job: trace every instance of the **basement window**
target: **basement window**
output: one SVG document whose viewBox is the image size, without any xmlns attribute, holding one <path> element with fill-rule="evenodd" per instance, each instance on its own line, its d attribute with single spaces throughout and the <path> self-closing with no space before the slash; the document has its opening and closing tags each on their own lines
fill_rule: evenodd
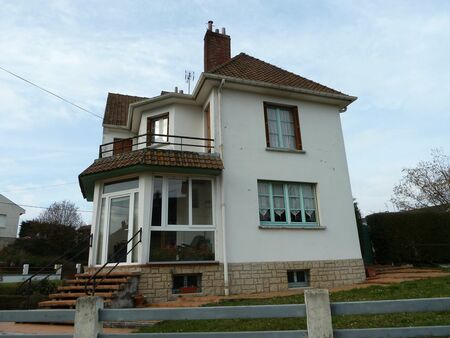
<svg viewBox="0 0 450 338">
<path fill-rule="evenodd" d="M 288 284 L 288 288 L 292 288 L 305 287 L 309 286 L 309 270 L 288 270 L 287 273 Z"/>
<path fill-rule="evenodd" d="M 178 275 L 173 275 L 173 283 L 172 294 L 182 294 L 201 293 L 201 274 L 180 274 Z"/>
</svg>

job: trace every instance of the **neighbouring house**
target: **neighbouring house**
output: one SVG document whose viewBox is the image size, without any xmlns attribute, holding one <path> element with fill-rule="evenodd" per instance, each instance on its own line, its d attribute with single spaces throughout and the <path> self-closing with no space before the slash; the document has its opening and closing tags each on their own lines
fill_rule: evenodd
<svg viewBox="0 0 450 338">
<path fill-rule="evenodd" d="M 224 31 L 213 30 L 211 21 L 204 37 L 204 69 L 191 95 L 177 90 L 149 98 L 109 93 L 107 99 L 103 125 L 103 143 L 100 147 L 99 158 L 78 176 L 84 198 L 93 202 L 92 236 L 93 245 L 90 251 L 89 266 L 92 271 L 103 264 L 119 262 L 118 271 L 134 271 L 140 273 L 138 290 L 150 302 L 166 301 L 181 293 L 216 295 L 278 291 L 299 287 L 331 287 L 363 281 L 365 274 L 359 244 L 340 116 L 356 98 L 310 80 L 243 53 L 231 57 L 230 38 Z"/>
<path fill-rule="evenodd" d="M 2 249 L 14 241 L 17 237 L 19 219 L 20 215 L 25 214 L 25 210 L 4 196 L 0 194 L 0 250 Z"/>
</svg>

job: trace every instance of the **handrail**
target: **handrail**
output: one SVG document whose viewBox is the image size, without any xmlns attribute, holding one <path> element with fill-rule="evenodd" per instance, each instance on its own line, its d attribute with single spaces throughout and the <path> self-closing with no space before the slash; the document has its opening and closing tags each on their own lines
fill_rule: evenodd
<svg viewBox="0 0 450 338">
<path fill-rule="evenodd" d="M 126 256 L 127 257 L 129 253 L 133 251 L 133 250 L 138 244 L 142 242 L 142 228 L 140 228 L 126 243 L 122 244 L 116 252 L 112 255 L 111 259 L 107 259 L 100 269 L 97 270 L 93 275 L 89 277 L 85 284 L 85 293 L 89 296 L 88 289 L 89 282 L 93 281 L 92 287 L 92 291 L 91 295 L 95 295 L 95 289 L 97 284 L 96 281 L 97 275 L 109 264 L 114 262 L 110 261 L 115 258 L 120 252 L 121 254 L 122 249 L 127 247 L 129 243 L 135 239 L 138 234 L 140 239 L 127 251 Z M 117 267 L 120 262 L 116 262 L 114 266 L 103 276 L 99 283 L 101 283 L 105 278 L 109 276 L 112 271 Z"/>
<path fill-rule="evenodd" d="M 166 134 L 147 133 L 106 143 L 100 145 L 99 150 L 99 158 L 103 158 L 104 153 L 110 153 L 114 151 L 114 148 L 104 150 L 105 147 L 110 146 L 116 144 L 120 144 L 126 140 L 133 140 L 137 139 L 137 142 L 131 144 L 127 146 L 123 146 L 123 148 L 130 148 L 130 152 L 133 147 L 138 147 L 139 145 L 146 144 L 146 148 L 159 144 L 180 146 L 182 151 L 182 146 L 194 147 L 198 147 L 205 148 L 209 150 L 213 149 L 215 147 L 211 144 L 215 141 L 211 138 L 207 138 L 193 137 L 180 135 Z M 172 138 L 174 139 L 173 142 L 164 142 L 153 140 L 151 139 L 156 136 L 157 137 L 163 137 L 167 139 Z M 192 140 L 203 141 L 207 143 L 205 144 L 183 143 L 183 140 Z M 145 140 L 141 142 L 138 140 L 144 136 Z M 175 139 L 179 139 L 179 142 L 175 142 Z"/>
<path fill-rule="evenodd" d="M 54 266 L 57 262 L 66 257 L 67 254 L 74 250 L 75 249 L 71 248 L 63 253 L 62 255 L 58 257 L 50 263 L 43 267 L 28 278 L 19 285 L 18 289 L 22 288 L 27 282 L 31 291 L 31 287 L 32 279 L 38 275 L 43 271 L 51 266 Z M 68 258 L 67 260 L 70 261 L 78 257 L 88 249 L 92 246 L 92 234 L 90 234 L 89 237 L 89 244 L 83 248 L 74 255 Z M 49 278 L 50 276 L 54 274 L 53 270 L 38 281 L 38 285 Z M 29 294 L 28 297 L 28 309 L 30 306 L 30 298 L 31 294 Z M 63 265 L 62 263 L 58 270 L 62 270 Z M 80 247 L 78 246 L 74 247 L 77 249 Z"/>
<path fill-rule="evenodd" d="M 27 280 L 23 281 L 19 288 L 24 284 L 32 280 L 32 279 L 43 271 L 51 266 L 54 266 L 57 262 L 66 257 L 67 254 L 74 250 L 74 248 L 72 248 L 64 252 L 61 256 L 58 257 L 50 263 L 43 267 L 28 278 Z M 77 254 L 69 258 L 69 260 L 73 260 L 72 259 L 77 257 L 87 249 L 92 246 L 91 245 L 91 241 L 90 239 L 89 244 L 89 245 L 85 247 L 80 251 L 77 252 Z M 91 239 L 92 235 L 91 233 L 88 238 Z M 44 278 L 48 278 L 49 275 L 53 274 L 53 272 Z M 74 247 L 77 248 L 79 247 Z"/>
</svg>

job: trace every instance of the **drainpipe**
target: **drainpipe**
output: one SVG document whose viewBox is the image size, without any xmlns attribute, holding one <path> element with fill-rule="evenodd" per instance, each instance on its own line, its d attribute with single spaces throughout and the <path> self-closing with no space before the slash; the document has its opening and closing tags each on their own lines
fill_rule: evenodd
<svg viewBox="0 0 450 338">
<path fill-rule="evenodd" d="M 224 292 L 225 296 L 229 296 L 229 276 L 227 255 L 226 244 L 225 208 L 226 208 L 225 202 L 224 181 L 224 176 L 222 172 L 220 183 L 221 193 L 221 213 L 222 235 L 223 256 L 224 272 Z M 224 161 L 223 151 L 224 149 L 222 133 L 222 114 L 221 110 L 222 100 L 222 89 L 225 83 L 225 79 L 222 79 L 220 84 L 218 88 L 218 124 L 220 148 L 219 149 L 223 163 Z"/>
</svg>

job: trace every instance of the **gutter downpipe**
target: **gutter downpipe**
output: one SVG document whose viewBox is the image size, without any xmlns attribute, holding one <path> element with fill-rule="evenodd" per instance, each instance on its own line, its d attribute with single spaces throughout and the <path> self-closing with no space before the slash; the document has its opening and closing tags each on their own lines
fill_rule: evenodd
<svg viewBox="0 0 450 338">
<path fill-rule="evenodd" d="M 226 242 L 225 210 L 226 206 L 225 203 L 224 180 L 224 176 L 222 172 L 220 183 L 221 191 L 221 212 L 222 234 L 223 257 L 224 271 L 224 292 L 225 296 L 229 296 L 229 276 L 227 255 Z M 223 151 L 224 149 L 222 133 L 222 113 L 221 109 L 222 103 L 222 89 L 225 83 L 225 79 L 222 79 L 220 84 L 218 88 L 218 117 L 220 145 L 220 152 L 223 163 L 224 161 Z"/>
</svg>

